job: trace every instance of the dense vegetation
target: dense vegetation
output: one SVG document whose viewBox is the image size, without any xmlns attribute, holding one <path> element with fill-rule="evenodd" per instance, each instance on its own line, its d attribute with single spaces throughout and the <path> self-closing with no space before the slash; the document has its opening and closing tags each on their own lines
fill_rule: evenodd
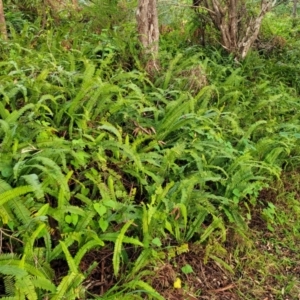
<svg viewBox="0 0 300 300">
<path fill-rule="evenodd" d="M 0 295 L 5 299 L 227 299 L 226 292 L 234 290 L 229 299 L 298 299 L 299 277 L 299 225 L 300 207 L 298 196 L 300 152 L 300 56 L 298 19 L 291 19 L 289 4 L 279 6 L 265 17 L 259 39 L 244 61 L 238 61 L 219 46 L 214 29 L 209 32 L 205 48 L 196 40 L 198 21 L 193 10 L 184 6 L 160 5 L 161 27 L 160 54 L 160 70 L 149 77 L 140 60 L 135 24 L 132 20 L 134 5 L 124 2 L 85 6 L 79 11 L 66 10 L 55 16 L 50 11 L 39 18 L 39 9 L 16 2 L 4 8 L 8 30 L 8 40 L 0 40 L 0 244 Z M 222 278 L 210 277 L 211 283 L 197 283 L 193 278 L 204 278 L 196 272 L 197 263 L 207 270 L 220 269 Z M 269 280 L 269 273 L 278 274 Z"/>
</svg>

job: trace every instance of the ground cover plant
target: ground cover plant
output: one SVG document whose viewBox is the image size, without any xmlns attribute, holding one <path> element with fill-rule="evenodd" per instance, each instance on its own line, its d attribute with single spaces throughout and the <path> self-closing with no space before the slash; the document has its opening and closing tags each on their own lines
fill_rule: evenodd
<svg viewBox="0 0 300 300">
<path fill-rule="evenodd" d="M 258 41 L 245 59 L 241 61 L 221 48 L 214 38 L 214 28 L 208 34 L 210 45 L 199 45 L 192 39 L 196 21 L 191 18 L 175 24 L 178 17 L 187 18 L 195 13 L 189 6 L 176 13 L 162 29 L 159 56 L 159 71 L 149 74 L 144 70 L 135 25 L 131 20 L 134 5 L 123 3 L 114 4 L 113 11 L 106 1 L 102 19 L 94 16 L 100 1 L 92 5 L 82 5 L 80 10 L 60 7 L 59 13 L 38 9 L 38 3 L 9 1 L 5 10 L 8 38 L 0 40 L 0 293 L 2 299 L 254 299 L 299 299 L 299 174 L 299 77 L 297 41 L 297 19 L 289 19 L 287 7 L 272 11 L 272 16 L 265 19 Z M 163 20 L 166 7 L 161 7 Z"/>
</svg>

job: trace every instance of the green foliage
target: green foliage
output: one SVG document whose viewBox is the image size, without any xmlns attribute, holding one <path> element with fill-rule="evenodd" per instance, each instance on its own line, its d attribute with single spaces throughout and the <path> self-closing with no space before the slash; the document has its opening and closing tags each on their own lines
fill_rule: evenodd
<svg viewBox="0 0 300 300">
<path fill-rule="evenodd" d="M 111 265 L 115 283 L 104 295 L 104 300 L 118 297 L 163 299 L 147 279 L 152 265 L 166 257 L 170 260 L 188 249 L 187 243 L 197 243 L 206 249 L 205 260 L 212 259 L 225 269 L 234 272 L 223 259 L 224 247 L 228 226 L 245 236 L 259 192 L 275 178 L 279 178 L 282 168 L 296 168 L 299 164 L 299 96 L 290 86 L 297 83 L 292 77 L 290 85 L 279 76 L 273 63 L 254 53 L 240 65 L 216 50 L 191 48 L 169 51 L 166 42 L 160 56 L 162 70 L 151 82 L 141 70 L 135 45 L 136 37 L 129 43 L 133 25 L 121 23 L 115 16 L 120 10 L 125 13 L 125 8 L 116 3 L 111 6 L 107 5 L 103 22 L 108 28 L 95 32 L 97 23 L 80 21 L 40 30 L 37 24 L 21 19 L 19 10 L 10 15 L 10 38 L 8 51 L 1 46 L 0 92 L 0 221 L 4 247 L 0 255 L 0 275 L 5 287 L 2 297 L 24 299 L 84 299 L 90 296 L 87 281 L 97 262 L 85 271 L 82 267 L 86 255 L 109 248 L 112 256 Z M 262 213 L 270 224 L 276 219 L 276 209 L 269 205 Z M 58 262 L 64 266 L 64 273 L 58 279 L 54 265 Z M 106 19 L 112 7 L 118 7 L 109 23 Z M 86 7 L 83 16 L 91 18 L 93 7 Z M 182 271 L 186 274 L 194 272 L 188 263 Z M 124 30 L 126 38 L 117 37 L 120 30 Z M 134 260 L 127 261 L 131 254 Z"/>
</svg>

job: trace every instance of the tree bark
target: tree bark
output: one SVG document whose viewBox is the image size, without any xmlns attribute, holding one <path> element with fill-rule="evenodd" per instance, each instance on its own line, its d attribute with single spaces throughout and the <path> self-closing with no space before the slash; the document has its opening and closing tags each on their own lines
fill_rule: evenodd
<svg viewBox="0 0 300 300">
<path fill-rule="evenodd" d="M 239 42 L 238 47 L 239 53 L 241 58 L 244 59 L 246 56 L 251 47 L 257 38 L 258 36 L 262 21 L 267 12 L 271 9 L 272 3 L 272 2 L 267 0 L 263 0 L 261 5 L 261 9 L 260 13 L 257 18 L 251 21 L 242 40 Z"/>
<path fill-rule="evenodd" d="M 78 0 L 72 0 L 72 3 L 75 10 L 79 11 L 79 7 Z"/>
<path fill-rule="evenodd" d="M 298 0 L 293 0 L 293 9 L 292 14 L 295 19 L 297 16 L 297 6 Z"/>
<path fill-rule="evenodd" d="M 159 30 L 157 9 L 156 4 L 156 0 L 139 0 L 138 7 L 136 15 L 137 23 L 138 35 L 142 48 L 141 54 L 142 58 L 145 62 L 145 68 L 149 73 L 153 73 L 159 69 L 158 57 L 159 43 Z"/>
<path fill-rule="evenodd" d="M 5 18 L 4 11 L 3 2 L 4 1 L 0 0 L 0 33 L 3 39 L 6 40 L 7 40 L 8 36 L 7 34 L 7 30 Z"/>
<path fill-rule="evenodd" d="M 259 15 L 255 17 L 251 15 L 247 12 L 246 0 L 201 0 L 196 1 L 200 3 L 205 7 L 210 18 L 215 27 L 220 31 L 221 40 L 220 43 L 229 53 L 233 53 L 237 59 L 244 59 L 258 36 L 262 21 L 265 15 L 272 7 L 272 1 L 266 0 L 261 0 L 261 9 Z"/>
</svg>

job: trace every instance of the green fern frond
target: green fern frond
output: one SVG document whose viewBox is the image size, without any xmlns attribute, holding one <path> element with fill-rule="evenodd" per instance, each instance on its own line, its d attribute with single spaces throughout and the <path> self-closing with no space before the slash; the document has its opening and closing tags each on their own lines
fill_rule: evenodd
<svg viewBox="0 0 300 300">
<path fill-rule="evenodd" d="M 24 257 L 25 255 L 28 259 L 32 259 L 34 258 L 33 256 L 34 250 L 33 248 L 35 240 L 37 239 L 40 233 L 46 226 L 43 222 L 42 224 L 40 224 L 36 230 L 29 235 L 31 236 L 27 236 L 25 245 L 24 250 Z"/>
<path fill-rule="evenodd" d="M 94 211 L 87 211 L 85 217 L 80 220 L 79 221 L 76 226 L 75 230 L 78 232 L 80 232 L 84 230 L 90 225 L 92 220 L 96 214 L 96 212 Z"/>
<path fill-rule="evenodd" d="M 28 300 L 36 300 L 38 299 L 36 291 L 30 276 L 24 276 L 22 277 L 16 277 L 15 282 L 15 286 L 19 293 L 24 294 Z"/>
<path fill-rule="evenodd" d="M 10 190 L 8 190 L 0 194 L 0 206 L 5 204 L 7 202 L 18 197 L 34 191 L 33 187 L 31 186 L 19 186 L 21 187 L 17 187 Z"/>
<path fill-rule="evenodd" d="M 25 106 L 18 110 L 13 111 L 6 119 L 5 121 L 9 124 L 15 124 L 20 117 L 28 110 L 30 110 L 34 108 L 36 106 L 33 104 L 26 104 Z"/>
<path fill-rule="evenodd" d="M 68 115 L 73 116 L 76 111 L 80 106 L 80 102 L 84 101 L 84 100 L 86 96 L 91 90 L 93 88 L 96 86 L 96 80 L 92 77 L 94 77 L 95 69 L 95 65 L 90 62 L 86 61 L 85 64 L 86 64 L 86 68 L 85 72 L 82 77 L 83 77 L 83 80 L 82 85 L 76 96 L 72 101 L 68 109 Z"/>
<path fill-rule="evenodd" d="M 45 278 L 46 275 L 42 268 L 41 269 L 37 269 L 36 266 L 34 266 L 31 264 L 25 261 L 24 263 L 20 260 L 20 259 L 11 258 L 3 259 L 3 257 L 0 261 L 0 267 L 5 266 L 3 267 L 7 266 L 15 268 L 16 267 L 26 272 L 28 274 L 38 277 Z M 20 268 L 20 266 L 22 263 L 25 264 L 24 265 L 23 269 Z"/>
<path fill-rule="evenodd" d="M 101 240 L 106 241 L 116 242 L 117 239 L 119 235 L 118 231 L 113 233 L 106 233 L 99 235 L 99 238 L 101 238 Z M 127 243 L 143 247 L 145 245 L 142 242 L 135 238 L 129 237 L 124 235 L 123 238 L 123 243 Z"/>
<path fill-rule="evenodd" d="M 116 127 L 111 124 L 107 122 L 103 122 L 101 126 L 97 127 L 100 129 L 103 129 L 108 131 L 114 134 L 117 138 L 119 143 L 122 143 L 122 132 L 116 128 Z"/>
<path fill-rule="evenodd" d="M 86 252 L 97 247 L 102 246 L 104 245 L 103 241 L 101 244 L 100 238 L 99 240 L 92 240 L 81 246 L 77 253 L 76 254 L 74 258 L 75 265 L 79 266 L 80 263 L 82 259 Z"/>
<path fill-rule="evenodd" d="M 52 300 L 61 300 L 65 299 L 65 297 L 68 291 L 73 285 L 74 280 L 76 277 L 78 273 L 76 272 L 71 272 L 71 273 L 64 277 L 58 287 L 57 287 L 55 295 L 50 298 Z M 71 300 L 71 299 L 73 300 L 75 298 L 68 298 Z"/>
<path fill-rule="evenodd" d="M 63 246 L 59 243 L 52 251 L 49 258 L 49 261 L 51 261 L 58 258 L 62 253 L 63 252 L 62 247 Z M 70 246 L 74 243 L 74 239 L 71 237 L 67 237 L 64 241 L 64 243 L 65 247 L 69 247 Z"/>
<path fill-rule="evenodd" d="M 72 273 L 78 273 L 78 269 L 79 263 L 77 266 L 75 261 L 71 255 L 66 245 L 63 241 L 59 241 L 60 244 L 65 255 L 69 268 Z"/>
<path fill-rule="evenodd" d="M 248 130 L 247 130 L 243 136 L 243 139 L 249 139 L 251 135 L 255 130 L 255 129 L 261 125 L 265 124 L 268 122 L 264 120 L 259 120 L 261 121 L 258 121 L 251 125 Z"/>
<path fill-rule="evenodd" d="M 10 130 L 10 125 L 5 121 L 0 119 L 0 138 L 3 130 L 4 136 L 4 137 L 1 144 L 2 151 L 6 151 L 6 152 L 10 150 L 9 148 L 13 141 L 13 133 L 11 129 Z"/>
<path fill-rule="evenodd" d="M 181 59 L 183 55 L 180 53 L 170 62 L 168 70 L 166 71 L 165 78 L 162 88 L 165 90 L 167 89 L 169 84 L 174 71 L 174 69 L 176 65 Z"/>
<path fill-rule="evenodd" d="M 143 268 L 148 264 L 151 262 L 152 250 L 151 248 L 147 248 L 143 250 L 139 256 L 135 261 L 134 265 L 130 273 L 130 277 L 132 277 L 139 272 Z"/>
<path fill-rule="evenodd" d="M 26 175 L 23 175 L 22 178 L 24 178 L 27 183 L 28 184 L 33 187 L 33 191 L 37 199 L 41 199 L 44 198 L 44 192 L 42 188 L 41 184 L 37 175 L 35 174 L 30 174 Z"/>
<path fill-rule="evenodd" d="M 164 117 L 156 126 L 157 135 L 156 136 L 158 140 L 162 140 L 163 141 L 167 135 L 186 124 L 189 118 L 185 119 L 185 113 L 186 115 L 189 111 L 189 101 L 186 100 L 186 96 L 182 95 L 179 99 L 174 102 L 171 103 L 167 106 L 166 111 L 167 111 Z"/>
<path fill-rule="evenodd" d="M 8 260 L 8 262 L 4 265 L 0 264 L 0 273 L 6 275 L 8 275 L 16 277 L 24 277 L 28 275 L 28 273 L 24 270 L 20 268 L 17 266 L 10 265 Z"/>
<path fill-rule="evenodd" d="M 116 240 L 114 249 L 113 258 L 113 264 L 114 274 L 117 278 L 119 272 L 120 264 L 120 259 L 123 241 L 124 239 L 125 233 L 130 226 L 132 225 L 133 221 L 134 220 L 131 220 L 124 225 L 120 231 Z"/>
<path fill-rule="evenodd" d="M 12 188 L 9 183 L 8 183 L 2 179 L 0 179 L 0 194 L 11 189 L 12 189 Z"/>
<path fill-rule="evenodd" d="M 195 233 L 198 233 L 200 228 L 201 228 L 201 224 L 203 223 L 205 219 L 208 214 L 207 210 L 203 208 L 204 209 L 199 210 L 199 207 L 198 210 L 197 216 L 191 225 L 190 225 L 188 230 L 185 236 L 185 240 L 188 241 L 193 237 Z"/>
<path fill-rule="evenodd" d="M 38 288 L 44 290 L 52 292 L 50 293 L 55 293 L 56 289 L 56 286 L 49 280 L 45 278 L 37 277 L 32 277 L 31 280 L 32 283 L 35 288 Z"/>
<path fill-rule="evenodd" d="M 138 288 L 137 287 L 150 296 L 155 299 L 161 300 L 165 300 L 165 298 L 160 295 L 156 290 L 147 283 L 143 281 L 139 280 L 134 280 L 127 284 L 127 286 L 132 289 Z"/>
<path fill-rule="evenodd" d="M 1 101 L 0 104 L 0 115 L 3 120 L 5 120 L 9 115 L 9 111 L 6 109 L 5 108 L 3 104 L 2 103 Z M 0 88 L 0 92 L 1 94 L 1 90 Z"/>
<path fill-rule="evenodd" d="M 221 229 L 221 233 L 222 241 L 225 241 L 226 239 L 226 232 L 225 228 L 224 223 L 221 219 L 215 216 L 213 216 L 213 221 L 205 230 L 201 235 L 200 241 L 199 241 L 200 243 L 204 242 L 207 238 L 209 238 L 212 233 L 217 229 Z"/>
<path fill-rule="evenodd" d="M 13 211 L 13 212 L 16 217 L 17 218 L 13 218 L 13 220 L 16 224 L 21 223 L 22 225 L 29 226 L 31 222 L 32 221 L 31 216 L 31 214 L 29 210 L 24 203 L 17 198 L 18 199 L 13 199 L 8 202 L 8 205 L 11 211 Z M 29 227 L 27 228 L 29 231 Z"/>
</svg>

